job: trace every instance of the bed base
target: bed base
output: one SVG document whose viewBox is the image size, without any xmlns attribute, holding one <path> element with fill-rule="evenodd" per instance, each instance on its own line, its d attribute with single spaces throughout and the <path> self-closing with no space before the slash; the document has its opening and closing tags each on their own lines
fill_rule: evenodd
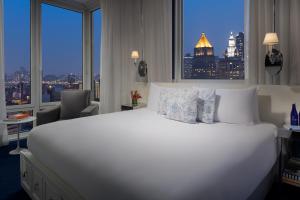
<svg viewBox="0 0 300 200">
<path fill-rule="evenodd" d="M 21 187 L 25 190 L 32 200 L 85 200 L 79 193 L 66 183 L 56 174 L 41 163 L 35 159 L 31 152 L 27 150 L 21 151 L 20 156 Z M 266 177 L 265 177 L 260 184 L 247 200 L 263 200 L 268 192 L 276 176 L 276 172 L 278 167 L 278 163 L 277 161 Z"/>
<path fill-rule="evenodd" d="M 50 170 L 41 163 L 36 159 L 34 157 L 30 151 L 26 150 L 25 151 L 21 151 L 20 156 L 21 187 L 25 190 L 32 200 L 83 200 L 84 198 L 75 190 L 66 183 L 56 174 Z"/>
</svg>

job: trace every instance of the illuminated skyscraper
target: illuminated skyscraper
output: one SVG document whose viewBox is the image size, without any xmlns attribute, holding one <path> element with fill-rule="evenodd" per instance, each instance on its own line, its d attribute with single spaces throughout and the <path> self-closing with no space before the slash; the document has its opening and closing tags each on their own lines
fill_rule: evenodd
<svg viewBox="0 0 300 200">
<path fill-rule="evenodd" d="M 235 37 L 234 37 L 232 32 L 231 31 L 228 42 L 228 46 L 225 52 L 225 57 L 236 57 L 238 56 L 238 52 L 236 46 L 236 41 Z"/>
<path fill-rule="evenodd" d="M 204 33 L 202 33 L 200 38 L 194 49 L 194 56 L 192 64 L 193 68 L 192 74 L 192 78 L 199 79 L 197 78 L 207 79 L 211 79 L 215 78 L 216 70 L 216 65 L 214 53 L 214 49 Z"/>
</svg>

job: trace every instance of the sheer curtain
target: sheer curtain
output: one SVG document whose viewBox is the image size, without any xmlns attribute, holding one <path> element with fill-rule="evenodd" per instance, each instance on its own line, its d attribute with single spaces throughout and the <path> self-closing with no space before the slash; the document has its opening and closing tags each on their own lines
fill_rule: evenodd
<svg viewBox="0 0 300 200">
<path fill-rule="evenodd" d="M 132 50 L 139 50 L 141 55 L 142 48 L 144 49 L 145 59 L 148 65 L 148 81 L 171 81 L 172 79 L 172 4 L 172 0 L 106 0 L 100 1 L 103 14 L 102 23 L 102 42 L 101 71 L 101 91 L 100 96 L 101 100 L 101 113 L 115 112 L 120 110 L 121 104 L 130 103 L 130 90 L 134 89 L 136 85 L 136 69 L 130 56 Z M 141 31 L 141 10 L 143 10 L 144 16 L 144 35 Z"/>
<path fill-rule="evenodd" d="M 3 19 L 4 15 L 3 10 L 3 0 L 0 0 L 0 95 L 0 119 L 2 119 L 6 118 L 6 110 L 5 91 L 5 85 L 4 58 L 4 24 Z M 0 146 L 7 145 L 8 141 L 7 132 L 7 127 L 1 124 L 0 127 Z"/>
<path fill-rule="evenodd" d="M 282 71 L 276 83 L 285 84 L 300 84 L 300 41 L 299 37 L 300 33 L 300 27 L 299 23 L 300 19 L 300 0 L 276 0 L 276 17 L 275 30 L 278 34 L 279 38 L 279 45 L 278 47 L 283 54 L 284 62 Z M 248 47 L 249 57 L 248 61 L 249 65 L 249 78 L 251 83 L 256 84 L 267 84 L 271 83 L 271 78 L 265 71 L 264 60 L 266 52 L 266 48 L 262 43 L 266 32 L 273 32 L 273 0 L 246 0 L 249 7 L 249 36 Z"/>
<path fill-rule="evenodd" d="M 132 50 L 138 49 L 139 45 L 139 40 L 137 39 L 139 36 L 139 23 L 138 18 L 139 5 L 140 5 L 138 0 L 104 0 L 100 2 L 103 14 L 102 23 L 102 45 L 101 68 L 101 91 L 100 95 L 101 103 L 101 113 L 107 113 L 117 111 L 119 111 L 122 103 L 129 103 L 129 95 L 135 79 L 135 69 L 132 61 L 130 58 L 130 54 Z"/>
</svg>

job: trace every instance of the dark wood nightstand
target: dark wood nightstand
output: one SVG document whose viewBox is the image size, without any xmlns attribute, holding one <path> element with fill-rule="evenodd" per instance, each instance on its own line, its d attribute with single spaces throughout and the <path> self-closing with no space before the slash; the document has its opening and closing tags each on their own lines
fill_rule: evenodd
<svg viewBox="0 0 300 200">
<path fill-rule="evenodd" d="M 299 136 L 300 138 L 300 128 L 287 125 L 285 125 L 279 132 L 279 136 L 281 139 L 280 160 L 280 167 L 281 181 L 284 183 L 295 186 L 300 187 L 300 152 L 299 147 L 300 141 Z M 287 158 L 283 158 L 282 153 L 282 146 L 283 142 L 285 144 L 287 151 Z"/>
<path fill-rule="evenodd" d="M 146 107 L 146 104 L 141 103 L 141 104 L 136 105 L 138 106 L 133 106 L 130 104 L 121 105 L 121 111 L 125 111 L 138 109 Z"/>
</svg>

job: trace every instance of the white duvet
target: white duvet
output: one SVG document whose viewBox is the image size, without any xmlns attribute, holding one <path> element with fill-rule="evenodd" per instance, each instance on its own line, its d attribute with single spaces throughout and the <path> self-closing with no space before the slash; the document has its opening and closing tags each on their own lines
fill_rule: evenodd
<svg viewBox="0 0 300 200">
<path fill-rule="evenodd" d="M 219 123 L 211 125 L 205 124 L 188 124 L 166 119 L 147 109 L 139 109 L 139 110 L 115 113 L 58 122 L 37 127 L 33 129 L 28 139 L 29 149 L 37 159 L 57 174 L 85 198 L 93 200 L 186 200 L 213 199 L 246 199 L 265 177 L 272 167 L 276 159 L 276 127 L 270 124 L 244 125 L 223 124 Z"/>
</svg>

